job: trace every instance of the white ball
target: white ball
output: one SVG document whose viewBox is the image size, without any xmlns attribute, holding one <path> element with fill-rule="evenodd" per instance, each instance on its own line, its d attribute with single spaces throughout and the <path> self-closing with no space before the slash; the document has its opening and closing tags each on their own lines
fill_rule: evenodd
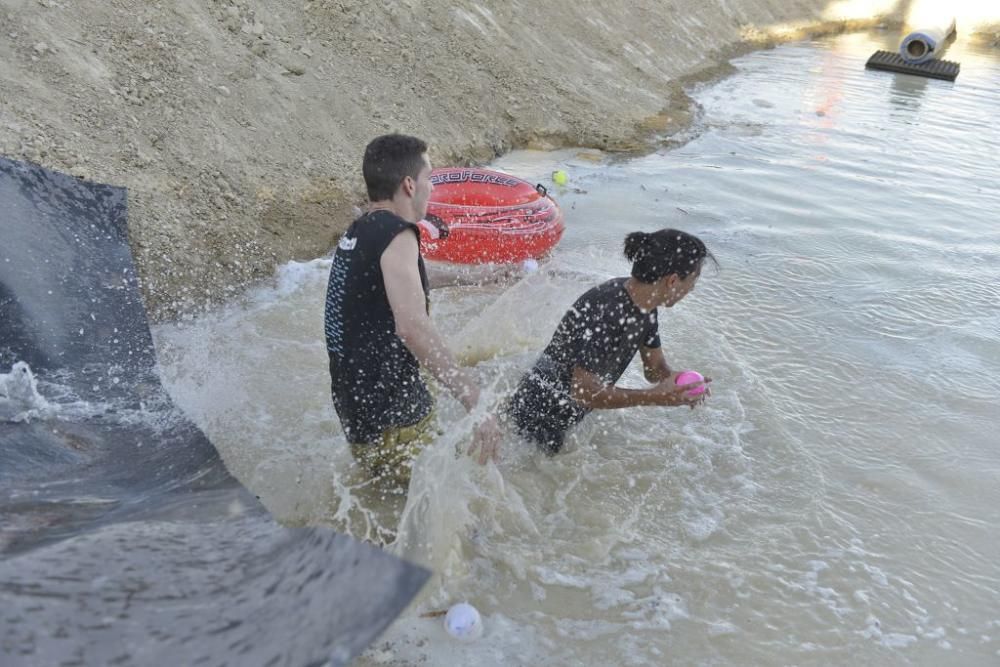
<svg viewBox="0 0 1000 667">
<path fill-rule="evenodd" d="M 472 641 L 479 638 L 483 633 L 483 627 L 480 614 L 472 605 L 463 602 L 453 605 L 448 611 L 444 620 L 445 629 L 449 635 L 462 641 Z"/>
<path fill-rule="evenodd" d="M 528 258 L 523 261 L 522 266 L 525 273 L 532 273 L 538 270 L 539 266 L 538 261 L 532 258 Z"/>
</svg>

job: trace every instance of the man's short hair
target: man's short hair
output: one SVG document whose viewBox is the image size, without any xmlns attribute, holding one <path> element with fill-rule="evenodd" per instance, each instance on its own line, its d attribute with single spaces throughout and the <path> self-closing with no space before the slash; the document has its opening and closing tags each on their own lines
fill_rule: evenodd
<svg viewBox="0 0 1000 667">
<path fill-rule="evenodd" d="M 415 137 L 399 134 L 381 135 L 373 140 L 366 147 L 363 162 L 363 174 L 370 202 L 392 199 L 406 175 L 416 180 L 425 163 L 423 156 L 428 148 L 425 142 Z"/>
</svg>

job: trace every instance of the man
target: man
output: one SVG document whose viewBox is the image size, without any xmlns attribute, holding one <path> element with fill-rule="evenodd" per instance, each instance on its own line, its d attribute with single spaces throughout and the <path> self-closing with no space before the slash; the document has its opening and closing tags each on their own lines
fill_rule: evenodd
<svg viewBox="0 0 1000 667">
<path fill-rule="evenodd" d="M 424 218 L 432 187 L 426 143 L 414 137 L 396 134 L 377 137 L 366 148 L 362 170 L 370 202 L 368 211 L 353 222 L 340 240 L 333 259 L 326 300 L 325 326 L 334 404 L 355 459 L 376 479 L 407 488 L 412 460 L 435 435 L 434 399 L 420 374 L 425 368 L 471 412 L 478 404 L 480 391 L 471 371 L 459 367 L 429 316 L 429 283 L 419 247 L 418 221 Z M 499 431 L 493 416 L 478 424 L 469 453 L 479 446 L 480 464 L 497 457 Z"/>
</svg>

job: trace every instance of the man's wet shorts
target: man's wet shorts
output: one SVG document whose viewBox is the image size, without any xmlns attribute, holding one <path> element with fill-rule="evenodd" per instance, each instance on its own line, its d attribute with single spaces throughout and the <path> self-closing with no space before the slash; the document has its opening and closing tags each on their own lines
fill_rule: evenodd
<svg viewBox="0 0 1000 667">
<path fill-rule="evenodd" d="M 379 485 L 404 491 L 408 488 L 413 462 L 423 449 L 433 442 L 440 434 L 437 424 L 436 413 L 432 408 L 430 413 L 418 422 L 407 426 L 389 428 L 384 431 L 380 440 L 373 443 L 351 443 L 351 451 L 354 458 Z"/>
</svg>

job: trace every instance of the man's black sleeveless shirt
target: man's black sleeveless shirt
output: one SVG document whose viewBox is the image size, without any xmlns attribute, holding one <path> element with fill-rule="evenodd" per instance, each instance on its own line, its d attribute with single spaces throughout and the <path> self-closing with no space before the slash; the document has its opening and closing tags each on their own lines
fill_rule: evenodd
<svg viewBox="0 0 1000 667">
<path fill-rule="evenodd" d="M 522 436 L 536 443 L 547 453 L 554 454 L 561 449 L 566 432 L 591 411 L 570 397 L 573 371 L 577 366 L 595 375 L 607 385 L 614 385 L 623 374 L 640 347 L 660 348 L 657 311 L 644 312 L 635 305 L 625 287 L 628 278 L 615 278 L 591 289 L 580 297 L 563 317 L 551 340 L 530 371 L 523 376 L 504 410 Z"/>
<path fill-rule="evenodd" d="M 348 441 L 352 443 L 375 443 L 387 428 L 412 425 L 430 414 L 434 401 L 420 375 L 418 362 L 395 332 L 395 322 L 388 300 L 380 262 L 383 252 L 399 233 L 419 233 L 417 226 L 388 211 L 380 210 L 366 214 L 354 221 L 340 240 L 333 258 L 326 297 L 324 325 L 331 372 L 333 402 Z M 425 298 L 429 295 L 427 277 L 422 257 L 418 257 L 418 267 Z"/>
</svg>

